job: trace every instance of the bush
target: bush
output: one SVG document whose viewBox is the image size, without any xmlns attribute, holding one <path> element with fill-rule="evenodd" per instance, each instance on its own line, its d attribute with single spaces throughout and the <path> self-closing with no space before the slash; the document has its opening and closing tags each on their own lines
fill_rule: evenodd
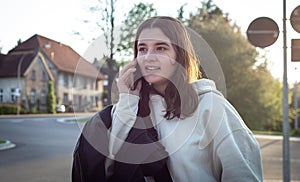
<svg viewBox="0 0 300 182">
<path fill-rule="evenodd" d="M 48 87 L 47 102 L 47 109 L 48 113 L 52 113 L 55 114 L 56 112 L 56 97 L 54 91 L 54 85 L 53 81 L 49 81 L 48 83 Z"/>
<path fill-rule="evenodd" d="M 30 109 L 30 113 L 33 114 L 37 114 L 38 112 L 36 108 L 34 107 Z"/>
<path fill-rule="evenodd" d="M 291 132 L 293 136 L 300 136 L 300 129 L 296 129 L 298 130 L 292 130 L 292 132 Z"/>
<path fill-rule="evenodd" d="M 16 114 L 17 112 L 17 106 L 13 104 L 0 104 L 0 113 L 1 115 L 6 114 Z M 20 106 L 19 109 L 20 111 Z"/>
</svg>

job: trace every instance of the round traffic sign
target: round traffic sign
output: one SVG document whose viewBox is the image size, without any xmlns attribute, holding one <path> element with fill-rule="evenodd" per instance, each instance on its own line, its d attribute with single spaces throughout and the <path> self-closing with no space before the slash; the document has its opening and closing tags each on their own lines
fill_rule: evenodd
<svg viewBox="0 0 300 182">
<path fill-rule="evenodd" d="M 299 34 L 300 32 L 300 5 L 294 9 L 291 14 L 290 18 L 290 22 L 294 30 L 298 32 Z"/>
<path fill-rule="evenodd" d="M 278 26 L 275 21 L 270 18 L 266 17 L 260 17 L 258 18 L 257 18 L 251 22 L 247 30 L 247 36 L 250 43 L 255 46 L 262 48 L 264 48 L 273 44 L 277 39 L 279 35 L 279 30 Z"/>
</svg>

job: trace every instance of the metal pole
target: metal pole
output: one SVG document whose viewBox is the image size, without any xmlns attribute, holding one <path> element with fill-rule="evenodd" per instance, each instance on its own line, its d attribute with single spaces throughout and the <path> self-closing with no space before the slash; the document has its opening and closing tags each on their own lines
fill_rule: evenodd
<svg viewBox="0 0 300 182">
<path fill-rule="evenodd" d="M 21 70 L 21 66 L 24 59 L 27 54 L 33 53 L 36 51 L 32 50 L 28 50 L 30 51 L 22 51 L 15 53 L 14 54 L 14 55 L 18 55 L 22 54 L 22 58 L 21 56 L 20 60 L 18 64 L 17 71 L 17 86 L 19 91 L 21 92 L 20 86 L 21 87 L 20 81 L 21 73 L 20 74 Z M 18 116 L 19 114 L 19 98 L 22 95 L 20 94 L 18 98 L 16 95 L 17 114 Z"/>
<path fill-rule="evenodd" d="M 294 125 L 294 129 L 297 130 L 298 128 L 298 96 L 297 85 L 298 85 L 296 80 L 294 87 L 294 104 L 295 114 Z"/>
<path fill-rule="evenodd" d="M 287 74 L 287 48 L 286 44 L 287 40 L 286 35 L 286 0 L 283 0 L 283 59 L 284 57 L 283 63 L 284 61 L 283 68 L 284 66 L 283 75 L 283 109 L 283 124 L 282 122 L 283 130 L 283 181 L 285 182 L 289 182 L 290 180 L 290 164 L 289 137 L 289 133 L 290 127 L 289 129 L 288 112 L 289 111 L 288 104 L 288 93 Z"/>
<path fill-rule="evenodd" d="M 19 92 L 21 92 L 20 85 L 20 78 L 21 66 L 24 59 L 26 55 L 27 54 L 23 54 L 18 64 L 17 72 L 17 76 L 18 88 Z M 21 95 L 21 94 L 18 96 L 16 96 L 17 108 L 17 115 L 19 115 L 19 98 Z"/>
</svg>

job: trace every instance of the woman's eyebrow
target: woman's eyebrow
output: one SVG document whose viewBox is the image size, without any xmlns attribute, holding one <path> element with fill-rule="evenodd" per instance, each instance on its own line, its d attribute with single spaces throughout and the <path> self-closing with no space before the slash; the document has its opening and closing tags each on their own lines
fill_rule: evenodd
<svg viewBox="0 0 300 182">
<path fill-rule="evenodd" d="M 144 43 L 138 43 L 138 46 L 146 46 L 146 44 Z"/>
<path fill-rule="evenodd" d="M 166 42 L 158 42 L 153 45 L 157 46 L 164 45 L 170 47 L 170 45 Z M 138 43 L 138 46 L 146 46 L 146 43 Z"/>
<path fill-rule="evenodd" d="M 154 44 L 159 46 L 160 45 L 164 45 L 170 47 L 170 45 L 166 42 L 159 42 Z"/>
</svg>

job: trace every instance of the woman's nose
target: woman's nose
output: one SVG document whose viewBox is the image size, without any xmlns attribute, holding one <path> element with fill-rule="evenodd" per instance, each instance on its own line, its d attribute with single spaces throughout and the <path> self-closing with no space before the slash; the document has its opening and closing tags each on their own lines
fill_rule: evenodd
<svg viewBox="0 0 300 182">
<path fill-rule="evenodd" d="M 146 55 L 145 56 L 145 60 L 148 61 L 155 61 L 157 59 L 157 55 L 156 55 L 154 50 L 153 49 L 149 49 Z"/>
</svg>

